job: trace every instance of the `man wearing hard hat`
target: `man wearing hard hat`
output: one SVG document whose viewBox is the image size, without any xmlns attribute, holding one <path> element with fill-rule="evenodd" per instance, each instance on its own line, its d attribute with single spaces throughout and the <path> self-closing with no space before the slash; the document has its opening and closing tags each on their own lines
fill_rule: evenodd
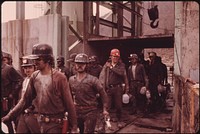
<svg viewBox="0 0 200 134">
<path fill-rule="evenodd" d="M 103 67 L 103 68 L 100 74 L 99 78 L 103 85 L 107 93 L 109 99 L 108 104 L 108 108 L 110 111 L 112 102 L 114 103 L 116 109 L 116 113 L 117 121 L 118 121 L 117 125 L 119 128 L 123 127 L 121 122 L 122 112 L 122 98 L 123 92 L 128 92 L 129 88 L 126 70 L 125 68 L 125 64 L 121 61 L 120 56 L 120 52 L 118 49 L 114 48 L 115 49 L 112 49 L 110 53 L 110 57 L 111 61 L 107 61 Z M 122 88 L 122 84 L 123 86 L 125 82 L 125 88 Z M 122 90 L 124 89 L 125 91 Z"/>
<path fill-rule="evenodd" d="M 148 86 L 148 82 L 145 70 L 143 65 L 138 62 L 138 58 L 137 54 L 130 54 L 130 57 L 129 57 L 131 64 L 128 69 L 128 78 L 130 86 L 130 92 L 132 96 L 132 104 L 130 114 L 135 114 L 137 112 L 141 111 L 145 111 L 146 97 L 146 87 Z"/>
</svg>

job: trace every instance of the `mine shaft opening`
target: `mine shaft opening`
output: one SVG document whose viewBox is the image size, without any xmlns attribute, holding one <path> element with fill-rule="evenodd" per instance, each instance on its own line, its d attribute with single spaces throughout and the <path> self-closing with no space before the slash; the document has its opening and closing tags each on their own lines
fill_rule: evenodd
<svg viewBox="0 0 200 134">
<path fill-rule="evenodd" d="M 129 57 L 131 53 L 136 53 L 141 59 L 143 55 L 144 56 L 143 50 L 147 48 L 174 48 L 174 36 L 172 35 L 168 36 L 160 37 L 155 37 L 137 38 L 113 38 L 97 39 L 99 38 L 94 39 L 90 39 L 88 40 L 88 44 L 92 50 L 98 57 L 101 65 L 103 65 L 108 59 L 110 55 L 110 51 L 114 48 L 116 48 L 120 50 L 120 57 L 125 64 L 127 68 L 130 64 L 128 57 Z"/>
</svg>

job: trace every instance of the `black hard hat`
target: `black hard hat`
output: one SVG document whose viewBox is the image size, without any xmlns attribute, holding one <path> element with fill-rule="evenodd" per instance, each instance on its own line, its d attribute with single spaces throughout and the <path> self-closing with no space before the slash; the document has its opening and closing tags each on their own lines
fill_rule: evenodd
<svg viewBox="0 0 200 134">
<path fill-rule="evenodd" d="M 62 56 L 58 56 L 57 61 L 65 62 L 64 61 L 64 57 Z"/>
<path fill-rule="evenodd" d="M 158 55 L 154 52 L 149 52 L 149 57 L 156 57 Z"/>
<path fill-rule="evenodd" d="M 22 56 L 22 66 L 21 64 L 22 67 L 29 66 L 34 66 L 35 65 L 34 60 L 30 59 L 29 58 L 28 56 L 24 56 L 23 58 Z"/>
<path fill-rule="evenodd" d="M 137 54 L 129 54 L 131 55 L 127 58 L 131 59 L 135 58 L 133 59 L 138 59 L 138 58 Z"/>
<path fill-rule="evenodd" d="M 78 54 L 77 55 L 75 58 L 74 62 L 77 63 L 88 63 L 89 61 L 88 56 L 86 54 L 82 53 Z"/>
<path fill-rule="evenodd" d="M 41 56 L 45 57 L 49 56 L 53 57 L 53 51 L 51 46 L 47 44 L 35 44 L 32 49 L 32 55 L 29 56 L 31 60 L 32 59 L 37 59 Z"/>
</svg>

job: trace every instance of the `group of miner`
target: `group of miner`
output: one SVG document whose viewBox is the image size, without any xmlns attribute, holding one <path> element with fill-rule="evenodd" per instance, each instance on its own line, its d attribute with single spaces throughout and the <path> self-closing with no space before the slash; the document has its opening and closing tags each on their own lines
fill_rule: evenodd
<svg viewBox="0 0 200 134">
<path fill-rule="evenodd" d="M 52 47 L 48 44 L 38 43 L 33 46 L 31 55 L 26 55 L 21 58 L 21 63 L 22 71 L 16 70 L 12 64 L 12 56 L 5 52 L 1 51 L 1 107 L 2 121 L 7 127 L 9 133 L 83 133 L 94 133 L 99 115 L 100 114 L 105 118 L 111 118 L 111 121 L 114 121 L 110 113 L 111 109 L 115 108 L 115 120 L 119 128 L 123 127 L 122 122 L 122 114 L 125 97 L 128 97 L 128 107 L 130 115 L 139 113 L 146 114 L 160 110 L 165 106 L 165 101 L 169 87 L 166 64 L 162 63 L 161 57 L 154 52 L 149 52 L 149 60 L 143 60 L 138 54 L 133 53 L 128 57 L 130 64 L 127 68 L 120 56 L 120 50 L 116 48 L 110 49 L 110 55 L 104 65 L 100 65 L 99 58 L 95 55 L 89 56 L 84 53 L 72 53 L 66 61 L 64 56 L 58 56 L 56 60 L 56 68 Z M 65 66 L 65 61 L 69 62 L 69 67 Z"/>
</svg>

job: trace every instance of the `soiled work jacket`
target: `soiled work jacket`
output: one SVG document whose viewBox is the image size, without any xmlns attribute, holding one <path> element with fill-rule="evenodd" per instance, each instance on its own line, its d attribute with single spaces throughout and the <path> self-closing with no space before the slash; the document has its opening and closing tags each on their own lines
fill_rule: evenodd
<svg viewBox="0 0 200 134">
<path fill-rule="evenodd" d="M 70 123 L 73 127 L 77 124 L 75 108 L 69 87 L 69 85 L 66 76 L 62 73 L 58 71 L 53 69 L 51 75 L 46 78 L 50 78 L 50 83 L 52 84 L 47 85 L 41 84 L 42 82 L 41 77 L 42 77 L 39 70 L 34 72 L 31 77 L 30 80 L 28 87 L 25 93 L 22 97 L 19 102 L 13 110 L 10 111 L 8 115 L 9 115 L 11 119 L 15 116 L 17 116 L 21 111 L 25 109 L 31 105 L 33 100 L 34 100 L 35 112 L 36 110 L 39 114 L 50 115 L 55 115 L 63 113 L 67 111 L 68 113 L 68 118 Z M 42 86 L 46 86 L 45 88 Z"/>
</svg>

